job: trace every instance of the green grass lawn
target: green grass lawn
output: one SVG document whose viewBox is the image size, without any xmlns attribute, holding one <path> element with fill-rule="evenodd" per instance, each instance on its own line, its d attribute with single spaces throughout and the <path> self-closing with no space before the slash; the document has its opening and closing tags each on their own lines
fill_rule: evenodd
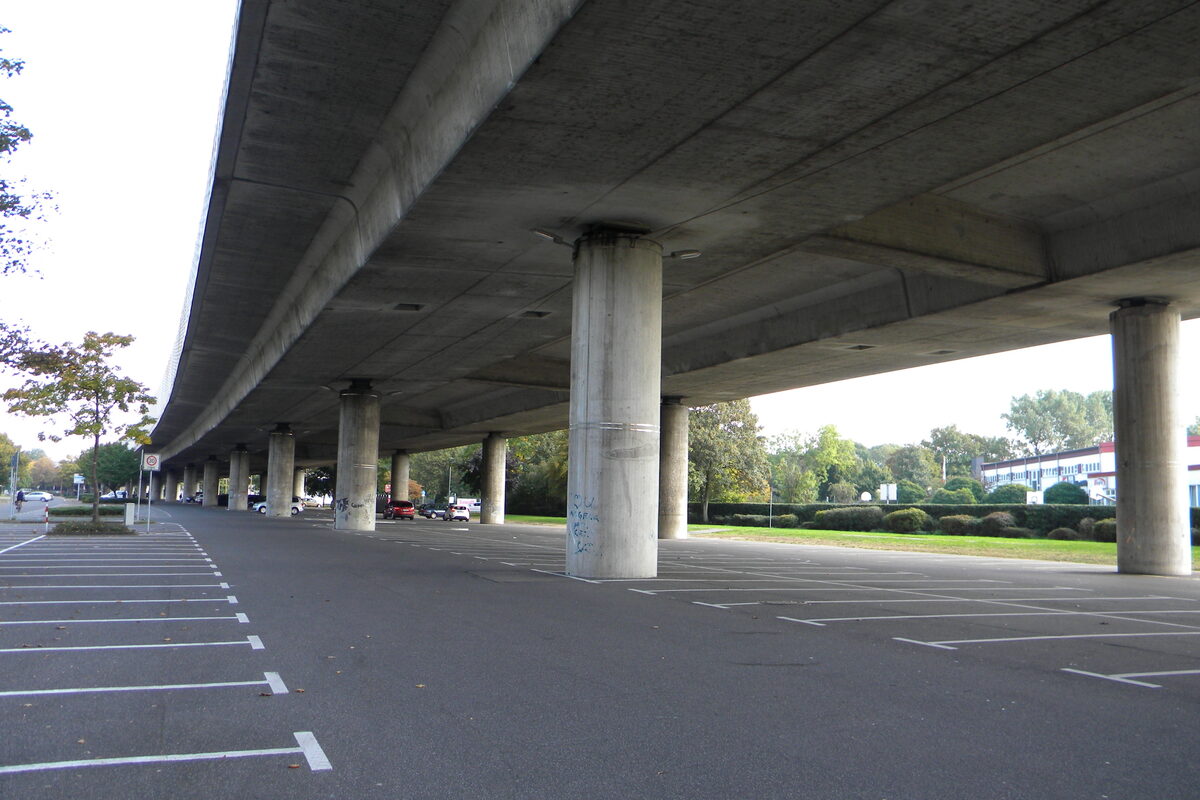
<svg viewBox="0 0 1200 800">
<path fill-rule="evenodd" d="M 879 549 L 1073 562 L 1116 566 L 1116 545 L 1112 543 L 1064 541 L 1041 539 L 1013 539 L 986 537 L 852 532 L 690 524 L 688 534 L 697 538 L 712 538 L 850 547 L 864 549 Z M 534 524 L 565 525 L 565 518 L 512 515 L 506 518 L 512 521 Z M 1200 572 L 1200 547 L 1192 547 L 1193 568 Z"/>
</svg>

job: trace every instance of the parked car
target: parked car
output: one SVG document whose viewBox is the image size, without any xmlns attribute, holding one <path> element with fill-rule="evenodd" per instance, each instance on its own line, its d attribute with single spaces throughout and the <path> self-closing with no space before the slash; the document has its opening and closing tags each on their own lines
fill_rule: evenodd
<svg viewBox="0 0 1200 800">
<path fill-rule="evenodd" d="M 416 510 L 414 504 L 409 500 L 392 500 L 385 508 L 383 514 L 384 519 L 406 519 L 410 520 L 414 519 Z"/>
<path fill-rule="evenodd" d="M 444 512 L 443 521 L 470 521 L 470 511 L 467 505 L 455 504 L 446 508 Z"/>
<path fill-rule="evenodd" d="M 100 500 L 119 500 L 128 499 L 128 494 L 126 490 L 118 490 L 114 491 L 111 491 L 100 496 Z"/>
<path fill-rule="evenodd" d="M 299 514 L 304 510 L 304 505 L 298 497 L 293 496 L 290 513 L 292 517 Z M 263 501 L 253 505 L 253 510 L 264 515 L 267 513 L 267 502 Z"/>
<path fill-rule="evenodd" d="M 433 504 L 426 504 L 421 507 L 419 513 L 429 519 L 442 518 L 446 510 L 445 506 L 440 506 Z"/>
<path fill-rule="evenodd" d="M 194 503 L 198 504 L 203 502 L 204 493 L 203 490 L 198 490 L 194 495 L 185 497 L 184 500 L 185 503 Z"/>
<path fill-rule="evenodd" d="M 49 492 L 38 490 L 28 490 L 24 492 L 24 499 L 27 501 L 36 501 L 49 502 L 52 496 Z"/>
</svg>

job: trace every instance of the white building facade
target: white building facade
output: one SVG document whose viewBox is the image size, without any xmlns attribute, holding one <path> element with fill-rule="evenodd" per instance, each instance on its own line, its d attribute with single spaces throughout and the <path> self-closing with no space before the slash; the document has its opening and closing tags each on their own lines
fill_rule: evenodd
<svg viewBox="0 0 1200 800">
<path fill-rule="evenodd" d="M 981 464 L 975 477 L 979 479 L 987 490 L 1008 484 L 1023 484 L 1037 491 L 1043 491 L 1060 482 L 1066 481 L 1085 488 L 1093 504 L 1113 504 L 1116 498 L 1116 467 L 1115 444 L 1110 441 L 1093 447 Z M 1188 488 L 1190 506 L 1200 506 L 1200 435 L 1189 435 L 1185 456 L 1188 467 Z"/>
</svg>

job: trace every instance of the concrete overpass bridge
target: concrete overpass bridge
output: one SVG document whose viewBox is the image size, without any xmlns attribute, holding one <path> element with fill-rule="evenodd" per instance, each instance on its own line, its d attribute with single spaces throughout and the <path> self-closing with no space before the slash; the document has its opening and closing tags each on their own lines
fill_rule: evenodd
<svg viewBox="0 0 1200 800">
<path fill-rule="evenodd" d="M 154 440 L 168 468 L 167 487 L 203 476 L 212 502 L 219 473 L 244 488 L 248 471 L 268 468 L 272 513 L 286 513 L 294 466 L 338 462 L 337 527 L 372 528 L 376 454 L 394 453 L 395 474 L 406 474 L 407 453 L 487 440 L 485 521 L 502 521 L 503 437 L 571 426 L 569 570 L 587 576 L 643 576 L 654 569 L 655 535 L 679 536 L 686 493 L 686 407 L 1114 331 L 1123 492 L 1121 570 L 1175 573 L 1190 569 L 1174 379 L 1179 321 L 1200 313 L 1200 4 L 1175 0 L 953 3 L 934 0 L 729 1 L 725 0 L 242 0 L 195 279 Z"/>
</svg>

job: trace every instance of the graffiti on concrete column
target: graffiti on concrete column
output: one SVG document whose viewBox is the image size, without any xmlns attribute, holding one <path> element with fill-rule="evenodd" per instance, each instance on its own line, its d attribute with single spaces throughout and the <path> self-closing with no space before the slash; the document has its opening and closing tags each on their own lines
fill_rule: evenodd
<svg viewBox="0 0 1200 800">
<path fill-rule="evenodd" d="M 590 497 L 585 500 L 581 494 L 574 494 L 568 512 L 568 533 L 570 544 L 575 554 L 593 552 L 595 548 L 595 529 L 594 525 L 600 521 L 599 517 L 593 510 L 595 506 L 595 497 Z"/>
</svg>

